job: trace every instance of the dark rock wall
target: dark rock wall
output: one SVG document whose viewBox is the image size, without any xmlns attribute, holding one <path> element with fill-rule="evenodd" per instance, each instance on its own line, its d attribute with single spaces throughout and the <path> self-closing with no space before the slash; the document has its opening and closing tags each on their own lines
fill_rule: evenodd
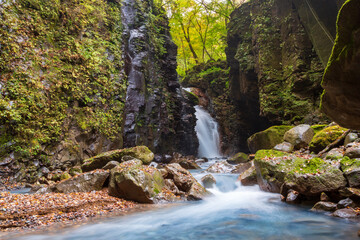
<svg viewBox="0 0 360 240">
<path fill-rule="evenodd" d="M 347 128 L 356 129 L 360 129 L 360 106 L 359 102 L 360 78 L 360 70 L 359 66 L 360 62 L 360 2 L 356 0 L 348 1 L 342 8 L 337 23 L 337 36 L 330 60 L 327 68 L 325 72 L 322 85 L 325 90 L 322 100 L 322 109 L 328 116 L 341 125 Z"/>
<path fill-rule="evenodd" d="M 290 124 L 303 122 L 312 123 L 327 120 L 319 111 L 320 95 L 322 91 L 320 84 L 325 64 L 320 60 L 327 58 L 318 53 L 324 50 L 314 47 L 323 45 L 318 41 L 323 39 L 324 32 L 328 33 L 331 39 L 333 37 L 335 17 L 337 13 L 336 1 L 322 1 L 322 5 L 315 1 L 300 1 L 284 0 L 266 1 L 254 0 L 244 4 L 232 13 L 230 22 L 228 26 L 228 39 L 227 58 L 230 69 L 230 88 L 232 97 L 242 109 L 248 113 L 251 119 L 256 119 L 260 116 L 268 119 L 271 123 L 282 124 Z M 309 4 L 310 8 L 305 8 L 304 3 Z M 311 21 L 314 17 L 317 21 Z M 320 25 L 322 31 L 318 30 Z"/>
<path fill-rule="evenodd" d="M 125 50 L 126 58 L 125 69 L 127 69 L 128 83 L 127 94 L 125 108 L 124 143 L 124 147 L 130 147 L 138 145 L 146 145 L 157 153 L 170 153 L 176 151 L 186 154 L 196 154 L 198 144 L 194 129 L 196 121 L 193 108 L 182 95 L 177 77 L 176 67 L 177 47 L 172 41 L 170 37 L 167 20 L 161 9 L 157 9 L 151 1 L 141 1 L 127 0 L 123 2 L 122 13 L 123 22 L 125 30 Z"/>
</svg>

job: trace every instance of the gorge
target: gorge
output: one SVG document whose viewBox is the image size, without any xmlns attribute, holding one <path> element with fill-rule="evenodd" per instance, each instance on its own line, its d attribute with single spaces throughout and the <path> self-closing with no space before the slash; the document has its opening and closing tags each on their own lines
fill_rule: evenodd
<svg viewBox="0 0 360 240">
<path fill-rule="evenodd" d="M 125 0 L 0 0 L 0 221 L 0 239 L 268 239 L 353 239 L 358 236 L 360 208 L 360 130 L 357 123 L 358 103 L 360 5 L 358 0 L 262 0 L 236 1 Z M 64 226 L 58 224 L 64 217 L 68 220 Z"/>
</svg>

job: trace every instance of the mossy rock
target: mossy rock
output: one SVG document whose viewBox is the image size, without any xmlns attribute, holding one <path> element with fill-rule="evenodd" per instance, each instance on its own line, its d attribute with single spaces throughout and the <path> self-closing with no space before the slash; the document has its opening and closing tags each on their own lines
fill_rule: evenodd
<svg viewBox="0 0 360 240">
<path fill-rule="evenodd" d="M 60 180 L 64 180 L 72 178 L 71 177 L 71 175 L 67 172 L 65 172 L 61 175 Z"/>
<path fill-rule="evenodd" d="M 227 162 L 231 164 L 236 164 L 245 163 L 249 161 L 249 159 L 248 155 L 242 152 L 240 152 L 236 154 L 228 159 Z"/>
<path fill-rule="evenodd" d="M 350 187 L 355 188 L 356 188 L 360 187 L 360 160 L 358 159 L 351 159 L 348 157 L 344 157 L 340 162 L 341 166 L 341 170 L 343 171 L 346 178 L 348 182 Z"/>
<path fill-rule="evenodd" d="M 144 146 L 137 146 L 137 147 L 115 150 L 103 153 L 94 157 L 85 160 L 82 166 L 82 170 L 85 172 L 103 168 L 108 162 L 112 161 L 123 162 L 122 158 L 125 156 L 129 156 L 140 160 L 145 164 L 150 164 L 153 159 L 154 159 L 154 155 L 148 147 Z"/>
<path fill-rule="evenodd" d="M 284 183 L 288 189 L 292 189 L 306 196 L 320 196 L 321 192 L 331 192 L 336 191 L 342 187 L 345 187 L 347 183 L 341 171 L 330 163 L 320 158 L 314 158 L 310 159 L 304 158 L 278 151 L 272 150 L 260 150 L 255 155 L 255 165 L 257 172 L 258 182 L 262 190 L 274 192 L 279 192 Z"/>
<path fill-rule="evenodd" d="M 311 151 L 318 153 L 329 145 L 342 135 L 343 133 L 347 131 L 348 130 L 337 125 L 333 126 L 331 126 L 317 132 L 313 138 L 309 145 Z"/>
<path fill-rule="evenodd" d="M 123 163 L 111 170 L 109 188 L 109 194 L 112 196 L 126 199 L 136 201 L 142 203 L 153 203 L 156 201 L 155 197 L 161 192 L 164 186 L 164 180 L 160 171 L 152 167 L 144 166 L 140 160 L 131 160 Z"/>
<path fill-rule="evenodd" d="M 322 124 L 318 124 L 320 125 L 312 125 L 311 127 L 314 131 L 315 136 L 319 131 L 320 131 L 327 127 L 329 125 Z"/>
<path fill-rule="evenodd" d="M 271 149 L 277 145 L 283 142 L 283 137 L 285 133 L 293 127 L 291 126 L 283 125 L 279 125 L 281 126 L 273 126 L 261 132 L 256 133 L 250 137 L 248 139 L 248 145 L 251 152 L 254 153 L 262 149 Z"/>
<path fill-rule="evenodd" d="M 185 94 L 185 96 L 191 103 L 191 104 L 195 106 L 195 105 L 199 105 L 200 99 L 199 101 L 199 97 L 195 94 L 191 92 L 184 90 Z"/>
</svg>

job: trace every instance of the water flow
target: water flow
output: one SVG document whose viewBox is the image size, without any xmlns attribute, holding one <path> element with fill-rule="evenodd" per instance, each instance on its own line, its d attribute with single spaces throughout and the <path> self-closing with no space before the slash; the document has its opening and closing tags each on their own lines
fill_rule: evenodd
<svg viewBox="0 0 360 240">
<path fill-rule="evenodd" d="M 324 215 L 311 212 L 306 208 L 292 206 L 281 202 L 278 194 L 261 192 L 258 187 L 242 187 L 236 180 L 237 176 L 230 174 L 214 174 L 217 181 L 217 187 L 209 190 L 215 195 L 201 202 L 184 203 L 150 211 L 112 219 L 94 224 L 89 224 L 76 228 L 65 229 L 54 234 L 47 233 L 15 238 L 30 240 L 98 240 L 102 239 L 111 240 L 121 239 L 141 240 L 164 239 L 176 240 L 189 239 L 215 239 L 219 240 L 240 239 L 248 240 L 257 239 L 302 239 L 306 240 L 337 239 L 355 239 L 357 230 L 356 223 L 342 220 Z M 199 178 L 205 173 L 195 172 L 194 177 Z"/>
<path fill-rule="evenodd" d="M 214 158 L 221 158 L 220 147 L 220 141 L 218 129 L 218 124 L 205 109 L 200 106 L 195 106 L 195 110 L 196 110 L 195 114 L 197 119 L 196 127 L 195 128 L 199 142 L 198 157 Z"/>
</svg>

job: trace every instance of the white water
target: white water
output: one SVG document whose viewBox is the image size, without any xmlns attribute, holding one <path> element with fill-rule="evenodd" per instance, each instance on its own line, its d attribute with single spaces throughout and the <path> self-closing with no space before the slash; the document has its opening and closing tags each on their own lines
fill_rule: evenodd
<svg viewBox="0 0 360 240">
<path fill-rule="evenodd" d="M 200 106 L 195 106 L 195 111 L 196 109 L 195 115 L 197 119 L 196 127 L 195 128 L 199 142 L 198 157 L 214 158 L 221 158 L 222 156 L 220 152 L 220 139 L 218 129 L 218 124 L 205 109 Z"/>
</svg>

